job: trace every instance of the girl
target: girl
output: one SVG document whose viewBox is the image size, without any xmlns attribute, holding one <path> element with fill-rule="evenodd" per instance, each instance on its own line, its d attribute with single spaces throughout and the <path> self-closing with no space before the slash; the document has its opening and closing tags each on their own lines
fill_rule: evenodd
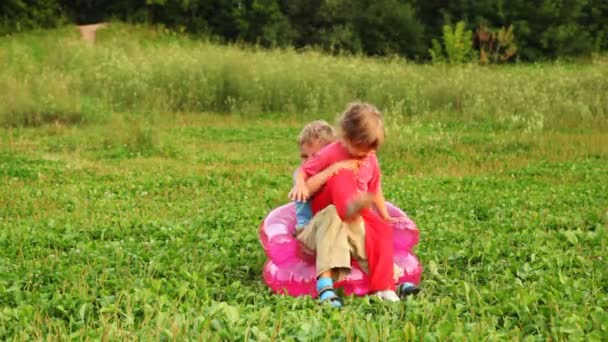
<svg viewBox="0 0 608 342">
<path fill-rule="evenodd" d="M 353 159 L 359 160 L 358 170 L 342 169 L 329 179 L 324 187 L 316 193 L 312 200 L 312 210 L 315 214 L 330 205 L 334 205 L 341 220 L 351 221 L 360 215 L 365 225 L 365 246 L 369 270 L 370 290 L 383 299 L 391 301 L 398 301 L 400 297 L 396 294 L 393 276 L 393 232 L 390 223 L 395 220 L 389 215 L 381 188 L 379 164 L 375 152 L 384 141 L 384 130 L 380 112 L 372 105 L 365 103 L 351 103 L 339 120 L 341 131 L 341 138 L 318 151 L 313 157 L 304 162 L 298 172 L 293 197 L 297 200 L 302 201 L 308 199 L 307 179 L 323 171 L 336 162 Z M 321 278 L 317 281 L 327 285 L 331 283 L 332 278 Z M 375 205 L 377 212 L 367 207 L 371 202 Z"/>
</svg>

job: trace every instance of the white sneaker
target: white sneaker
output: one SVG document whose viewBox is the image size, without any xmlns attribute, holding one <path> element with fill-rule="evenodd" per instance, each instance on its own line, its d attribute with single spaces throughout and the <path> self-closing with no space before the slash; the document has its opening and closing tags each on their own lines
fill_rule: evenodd
<svg viewBox="0 0 608 342">
<path fill-rule="evenodd" d="M 386 300 L 392 302 L 399 302 L 400 300 L 399 296 L 397 295 L 395 291 L 389 290 L 382 290 L 384 291 L 379 291 L 375 293 L 376 296 L 383 300 Z"/>
</svg>

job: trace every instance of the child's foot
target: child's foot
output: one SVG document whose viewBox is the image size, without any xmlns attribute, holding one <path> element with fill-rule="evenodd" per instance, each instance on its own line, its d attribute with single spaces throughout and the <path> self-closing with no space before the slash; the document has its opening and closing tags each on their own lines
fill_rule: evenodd
<svg viewBox="0 0 608 342">
<path fill-rule="evenodd" d="M 345 219 L 349 219 L 353 218 L 358 215 L 360 211 L 371 206 L 373 202 L 374 198 L 370 193 L 365 192 L 358 195 L 348 204 L 346 213 L 345 215 Z"/>
<path fill-rule="evenodd" d="M 409 295 L 414 295 L 420 292 L 420 288 L 414 284 L 409 282 L 405 282 L 397 286 L 397 292 L 399 296 L 399 297 L 403 298 Z"/>
<path fill-rule="evenodd" d="M 398 302 L 401 300 L 400 299 L 396 292 L 391 290 L 382 290 L 384 291 L 379 291 L 374 294 L 382 300 L 386 300 L 392 302 Z"/>
<path fill-rule="evenodd" d="M 333 279 L 326 277 L 322 278 L 318 278 L 317 283 L 317 288 L 318 298 L 321 303 L 326 303 L 335 308 L 342 308 L 342 302 L 335 292 L 333 286 Z"/>
</svg>

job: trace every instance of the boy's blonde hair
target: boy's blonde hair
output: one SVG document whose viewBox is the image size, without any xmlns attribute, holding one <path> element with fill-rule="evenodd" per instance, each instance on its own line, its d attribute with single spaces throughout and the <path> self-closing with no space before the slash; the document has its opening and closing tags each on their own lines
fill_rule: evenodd
<svg viewBox="0 0 608 342">
<path fill-rule="evenodd" d="M 347 140 L 356 147 L 370 149 L 376 149 L 383 143 L 385 135 L 381 112 L 374 106 L 368 103 L 355 102 L 349 104 L 344 112 L 339 119 L 339 125 L 341 128 L 342 137 Z"/>
<path fill-rule="evenodd" d="M 297 141 L 299 146 L 312 143 L 315 141 L 319 141 L 322 145 L 326 145 L 336 140 L 337 137 L 334 128 L 327 122 L 323 120 L 317 120 L 307 124 L 302 130 L 299 135 Z"/>
</svg>

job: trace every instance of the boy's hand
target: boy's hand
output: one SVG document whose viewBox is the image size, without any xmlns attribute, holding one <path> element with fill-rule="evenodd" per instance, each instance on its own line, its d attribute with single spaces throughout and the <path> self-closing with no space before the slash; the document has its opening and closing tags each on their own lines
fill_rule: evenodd
<svg viewBox="0 0 608 342">
<path fill-rule="evenodd" d="M 358 170 L 360 163 L 360 161 L 355 159 L 349 159 L 351 160 L 346 160 L 337 162 L 333 164 L 334 173 L 335 173 L 343 169 L 348 169 L 354 171 Z"/>
<path fill-rule="evenodd" d="M 308 188 L 304 185 L 300 185 L 296 184 L 290 192 L 289 195 L 290 200 L 295 201 L 302 201 L 302 202 L 307 200 L 309 196 Z"/>
</svg>

